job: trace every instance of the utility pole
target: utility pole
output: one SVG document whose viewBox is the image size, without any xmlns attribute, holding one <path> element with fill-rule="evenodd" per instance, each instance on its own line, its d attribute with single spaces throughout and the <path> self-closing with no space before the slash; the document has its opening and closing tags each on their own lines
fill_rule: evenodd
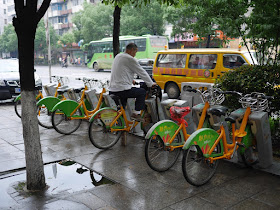
<svg viewBox="0 0 280 210">
<path fill-rule="evenodd" d="M 45 20 L 46 36 L 46 43 L 48 47 L 48 58 L 49 74 L 49 79 L 50 83 L 52 82 L 51 77 L 51 51 L 50 38 L 49 25 L 48 14 L 49 8 L 47 12 L 46 11 Z"/>
</svg>

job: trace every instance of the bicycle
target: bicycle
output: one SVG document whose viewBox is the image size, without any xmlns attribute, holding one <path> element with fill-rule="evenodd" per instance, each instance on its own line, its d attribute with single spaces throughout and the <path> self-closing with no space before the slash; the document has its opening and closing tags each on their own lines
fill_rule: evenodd
<svg viewBox="0 0 280 210">
<path fill-rule="evenodd" d="M 21 94 L 19 94 L 14 100 L 14 109 L 16 114 L 20 119 L 21 117 Z M 38 93 L 36 96 L 36 101 L 38 101 L 44 97 L 41 90 L 36 88 L 35 86 L 35 89 L 37 89 Z"/>
<path fill-rule="evenodd" d="M 231 94 L 235 93 L 240 96 L 239 101 L 242 105 L 243 108 L 238 110 L 244 114 L 241 116 L 242 120 L 239 129 L 236 129 L 236 124 L 238 121 L 238 117 L 233 115 L 225 117 L 227 109 L 221 109 L 211 108 L 207 111 L 220 117 L 226 121 L 220 121 L 219 125 L 220 129 L 218 131 L 208 128 L 203 128 L 193 133 L 186 142 L 183 148 L 184 152 L 183 155 L 182 168 L 185 179 L 191 184 L 195 186 L 200 186 L 207 183 L 214 175 L 221 159 L 232 159 L 237 150 L 240 154 L 244 163 L 249 166 L 257 162 L 257 157 L 253 151 L 256 147 L 256 142 L 252 132 L 251 124 L 249 118 L 252 112 L 257 111 L 264 111 L 268 109 L 268 102 L 269 96 L 266 96 L 262 93 L 254 93 L 248 94 L 242 97 L 241 93 L 233 91 L 227 91 L 223 94 Z M 231 128 L 232 134 L 231 143 L 225 134 L 225 125 L 228 121 L 232 124 Z"/>
<path fill-rule="evenodd" d="M 39 114 L 38 119 L 38 123 L 43 127 L 48 128 L 52 128 L 49 125 L 44 123 L 42 112 L 43 114 L 44 112 L 43 110 L 47 107 L 45 106 L 49 107 L 50 101 L 54 101 L 56 102 L 61 100 L 66 99 L 64 95 L 59 95 L 57 91 L 58 91 L 58 89 L 62 87 L 64 83 L 65 78 L 57 76 L 52 76 L 52 79 L 57 82 L 57 87 L 56 85 L 54 96 L 50 97 L 51 96 L 44 97 L 42 92 L 41 89 L 35 87 L 38 92 L 38 93 L 36 96 L 37 106 L 40 105 L 40 110 L 37 110 L 37 114 Z M 21 118 L 21 94 L 17 96 L 14 101 L 14 108 L 17 115 L 17 116 Z M 55 99 L 51 99 L 51 98 L 55 98 Z M 57 99 L 58 97 L 59 99 L 58 101 Z M 51 102 L 51 103 L 55 103 L 53 102 Z"/>
<path fill-rule="evenodd" d="M 57 82 L 57 86 L 55 87 L 55 91 L 54 96 L 50 96 L 42 97 L 37 103 L 37 116 L 39 125 L 40 125 L 45 128 L 49 129 L 53 127 L 51 123 L 51 113 L 50 111 L 55 105 L 56 104 L 62 100 L 66 100 L 66 98 L 63 94 L 72 88 L 63 85 L 68 82 L 68 78 L 66 77 L 56 76 L 52 76 L 52 81 Z M 47 93 L 48 88 L 46 86 L 45 89 Z"/>
<path fill-rule="evenodd" d="M 149 123 L 146 117 L 147 109 L 141 111 L 141 115 L 143 122 L 139 122 L 134 120 L 128 120 L 127 113 L 126 115 L 125 109 L 122 104 L 119 97 L 115 95 L 110 95 L 115 102 L 117 106 L 117 110 L 110 107 L 106 107 L 101 109 L 92 116 L 90 120 L 89 131 L 89 138 L 92 144 L 96 147 L 100 149 L 108 149 L 112 147 L 119 141 L 120 137 L 123 132 L 131 132 L 133 128 L 134 128 L 140 123 L 141 123 L 142 130 Z M 146 95 L 146 99 L 154 97 L 157 101 L 157 98 L 160 94 L 159 93 L 160 90 L 157 88 L 153 89 L 151 88 L 147 88 Z M 145 84 L 146 83 L 141 83 L 140 86 Z"/>
<path fill-rule="evenodd" d="M 190 107 L 171 107 L 170 109 L 171 117 L 174 121 L 170 120 L 164 120 L 160 121 L 152 126 L 148 132 L 145 138 L 147 140 L 145 144 L 145 157 L 146 161 L 150 168 L 156 171 L 161 172 L 166 171 L 172 167 L 176 162 L 179 157 L 182 148 L 190 135 L 186 132 L 187 123 L 184 118 L 190 111 Z M 218 89 L 212 89 L 203 91 L 189 87 L 185 90 L 191 92 L 199 93 L 204 103 L 196 105 L 200 107 L 203 106 L 202 112 L 198 124 L 197 129 L 204 127 L 210 127 L 210 116 L 206 113 L 211 104 L 211 106 L 217 106 L 224 101 L 224 95 L 219 93 L 218 94 Z M 173 121 L 179 122 L 177 123 Z"/>
<path fill-rule="evenodd" d="M 97 112 L 100 108 L 105 106 L 105 103 L 103 99 L 103 94 L 107 91 L 104 87 L 108 82 L 101 84 L 103 87 L 98 100 L 97 106 L 92 110 L 88 108 L 86 100 L 86 91 L 93 87 L 93 83 L 99 81 L 94 79 L 81 78 L 77 78 L 77 80 L 82 80 L 85 86 L 82 88 L 74 89 L 75 93 L 79 93 L 82 92 L 80 98 L 78 102 L 73 100 L 65 100 L 58 103 L 51 110 L 52 114 L 51 119 L 52 125 L 57 132 L 63 134 L 68 135 L 76 131 L 80 127 L 82 120 L 89 120 L 93 114 Z"/>
</svg>

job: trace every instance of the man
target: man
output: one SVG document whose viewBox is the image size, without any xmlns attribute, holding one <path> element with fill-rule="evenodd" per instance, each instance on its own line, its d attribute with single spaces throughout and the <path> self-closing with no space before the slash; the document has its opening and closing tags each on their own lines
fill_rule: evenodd
<svg viewBox="0 0 280 210">
<path fill-rule="evenodd" d="M 143 110 L 145 106 L 145 102 L 146 90 L 141 88 L 132 87 L 132 84 L 135 84 L 134 77 L 135 72 L 140 78 L 144 80 L 144 81 L 148 87 L 156 86 L 156 83 L 154 83 L 148 74 L 140 65 L 135 58 L 134 58 L 137 52 L 137 44 L 131 43 L 126 46 L 125 52 L 116 56 L 113 63 L 111 71 L 111 75 L 109 89 L 109 94 L 113 94 L 119 96 L 124 107 L 126 104 L 127 98 L 136 98 L 135 109 L 131 115 L 131 119 L 138 121 L 143 121 L 140 115 L 141 110 Z"/>
</svg>

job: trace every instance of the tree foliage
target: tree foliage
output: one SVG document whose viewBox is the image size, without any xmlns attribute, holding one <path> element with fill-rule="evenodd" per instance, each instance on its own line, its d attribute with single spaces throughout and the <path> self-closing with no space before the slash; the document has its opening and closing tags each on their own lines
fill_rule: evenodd
<svg viewBox="0 0 280 210">
<path fill-rule="evenodd" d="M 85 2 L 83 6 L 84 10 L 74 15 L 75 25 L 78 27 L 75 29 L 80 31 L 80 33 L 77 31 L 73 32 L 76 33 L 76 37 L 79 37 L 80 40 L 84 38 L 84 43 L 87 43 L 93 40 L 98 40 L 102 38 L 112 36 L 113 28 L 113 9 L 115 9 L 111 6 L 107 6 L 103 4 L 93 5 L 86 2 Z"/>
<path fill-rule="evenodd" d="M 146 34 L 157 35 L 162 35 L 164 32 L 164 21 L 163 17 L 164 15 L 164 11 L 163 6 L 158 3 L 158 2 L 154 0 L 148 5 L 144 5 L 140 7 L 136 7 L 133 5 L 127 5 L 123 6 L 122 10 L 121 23 L 121 34 L 124 35 L 142 35 Z"/>
<path fill-rule="evenodd" d="M 4 31 L 2 35 L 0 37 L 0 51 L 3 52 L 12 52 L 17 51 L 18 47 L 18 42 L 16 34 L 14 28 L 12 24 L 10 24 L 4 27 Z"/>
<path fill-rule="evenodd" d="M 45 24 L 43 20 L 41 20 L 38 24 L 38 26 L 36 32 L 34 43 L 35 45 L 34 47 L 36 52 L 40 51 L 41 52 L 45 54 L 48 50 L 48 47 L 46 41 L 46 31 Z M 53 49 L 57 47 L 58 36 L 55 31 L 53 27 L 51 26 L 49 26 L 50 40 L 51 45 L 51 49 Z"/>
<path fill-rule="evenodd" d="M 280 62 L 279 50 L 280 24 L 280 2 L 277 0 L 270 0 L 266 1 L 262 0 L 251 0 L 250 5 L 252 11 L 246 22 L 247 25 L 246 29 L 248 33 L 246 36 L 254 46 L 257 50 L 260 64 L 269 63 L 275 64 Z"/>
<path fill-rule="evenodd" d="M 73 42 L 75 42 L 75 38 L 74 33 L 70 32 L 66 32 L 68 33 L 64 33 L 59 39 L 60 43 L 64 45 L 64 46 L 67 45 L 69 47 L 71 47 Z"/>
</svg>

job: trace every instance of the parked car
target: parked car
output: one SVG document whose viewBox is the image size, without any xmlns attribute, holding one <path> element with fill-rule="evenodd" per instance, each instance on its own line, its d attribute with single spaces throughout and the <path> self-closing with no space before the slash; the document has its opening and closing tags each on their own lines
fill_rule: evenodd
<svg viewBox="0 0 280 210">
<path fill-rule="evenodd" d="M 20 86 L 19 71 L 19 67 L 18 60 L 16 59 L 0 59 L 0 100 L 12 99 L 13 98 L 20 94 L 21 91 Z M 39 76 L 35 73 L 35 86 L 41 88 L 42 88 L 42 82 Z"/>
</svg>

